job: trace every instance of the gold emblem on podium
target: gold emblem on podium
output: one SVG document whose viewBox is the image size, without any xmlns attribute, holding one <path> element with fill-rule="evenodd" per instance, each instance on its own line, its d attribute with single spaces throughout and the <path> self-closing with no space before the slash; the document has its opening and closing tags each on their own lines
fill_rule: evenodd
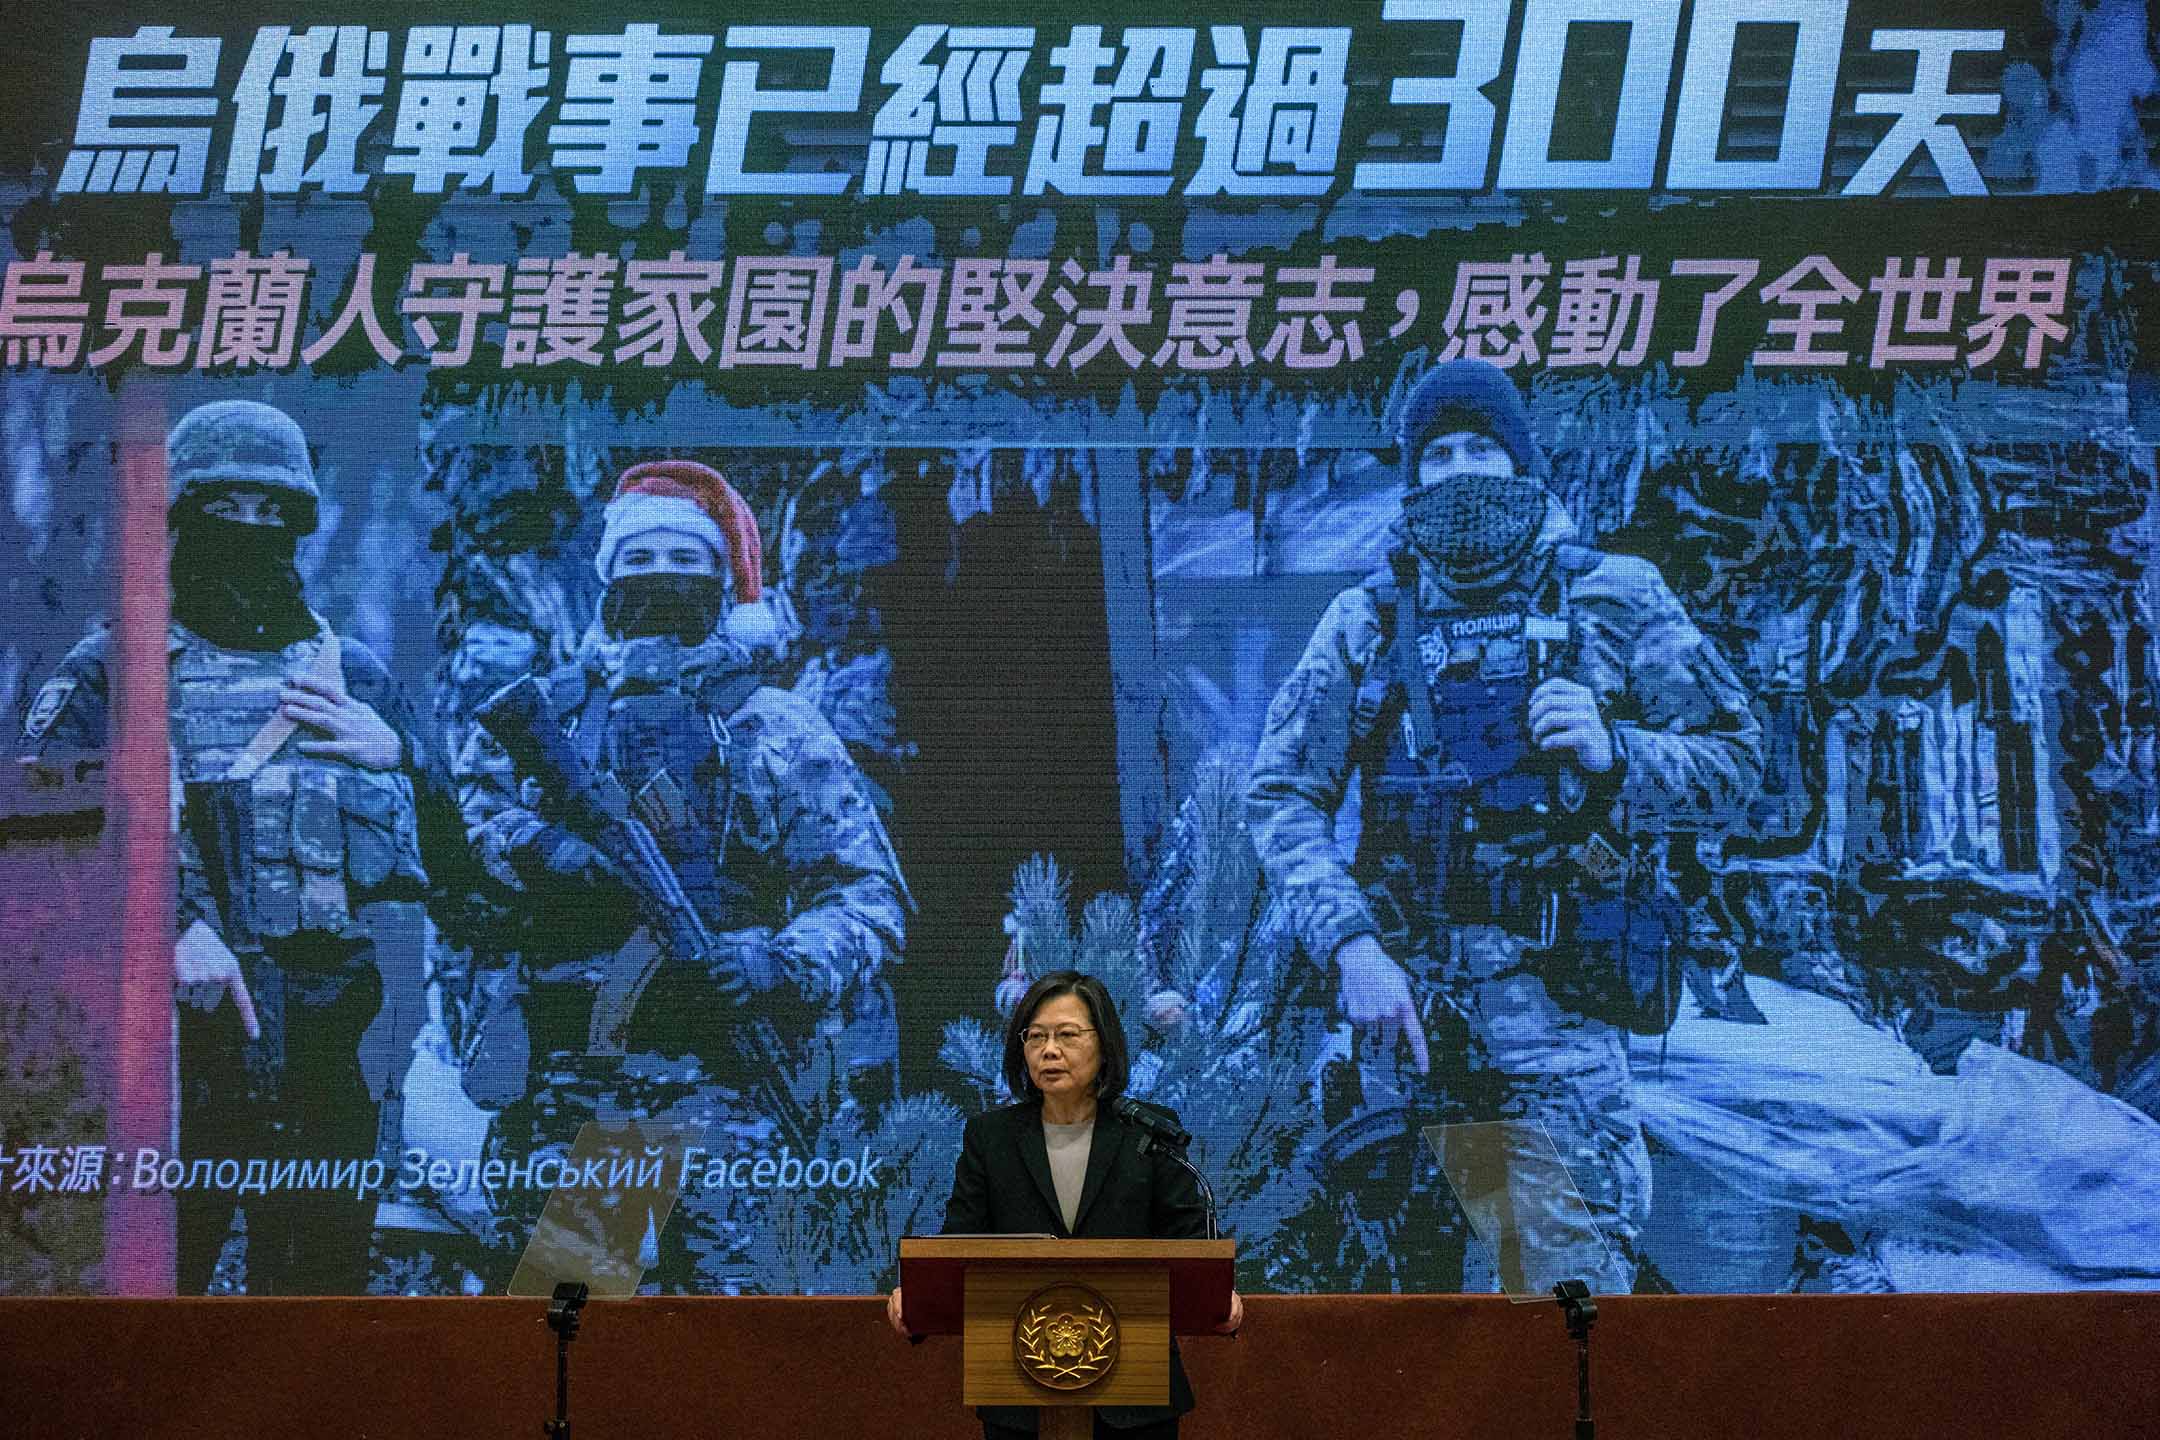
<svg viewBox="0 0 2160 1440">
<path fill-rule="evenodd" d="M 1015 1321 L 1014 1346 L 1022 1371 L 1032 1380 L 1048 1388 L 1067 1391 L 1086 1389 L 1104 1379 L 1115 1365 L 1119 1343 L 1118 1319 L 1108 1301 L 1092 1289 L 1077 1284 L 1059 1284 L 1037 1291 L 1022 1304 Z"/>
</svg>

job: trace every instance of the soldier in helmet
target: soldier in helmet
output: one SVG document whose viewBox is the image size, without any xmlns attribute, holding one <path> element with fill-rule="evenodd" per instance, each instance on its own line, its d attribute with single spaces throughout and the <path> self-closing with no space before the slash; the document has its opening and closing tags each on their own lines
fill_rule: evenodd
<svg viewBox="0 0 2160 1440">
<path fill-rule="evenodd" d="M 1391 1057 L 1399 1039 L 1419 1074 L 1428 1073 L 1428 1031 L 1466 1049 L 1452 1104 L 1475 1083 L 1477 1120 L 1536 1120 L 1553 1139 L 1608 1246 L 1603 1272 L 1582 1276 L 1602 1291 L 1629 1289 L 1649 1193 L 1649 1161 L 1629 1090 L 1627 1032 L 1663 1030 L 1677 1001 L 1668 951 L 1680 917 L 1665 879 L 1668 838 L 1729 823 L 1760 776 L 1759 735 L 1741 684 L 1648 563 L 1577 545 L 1568 517 L 1538 478 L 1543 462 L 1515 385 L 1494 366 L 1468 361 L 1439 366 L 1409 396 L 1399 429 L 1405 490 L 1391 562 L 1335 598 L 1271 704 L 1249 786 L 1248 811 L 1262 864 L 1311 957 L 1338 977 L 1345 1016 Z M 1567 1240 L 1565 1219 L 1545 1193 L 1510 1196 L 1527 1245 Z M 1352 864 L 1338 858 L 1333 827 L 1352 773 L 1361 779 L 1361 830 Z"/>
<path fill-rule="evenodd" d="M 363 645 L 337 635 L 306 603 L 294 548 L 315 527 L 319 493 L 304 434 L 293 419 L 267 404 L 227 400 L 190 410 L 168 435 L 172 606 L 167 648 L 179 872 L 174 982 L 179 1008 L 179 1155 L 186 1160 L 265 1160 L 288 1184 L 245 1197 L 232 1188 L 189 1187 L 178 1192 L 178 1290 L 184 1295 L 231 1287 L 262 1295 L 364 1292 L 375 1194 L 295 1183 L 302 1172 L 279 1162 L 328 1162 L 333 1174 L 382 1155 L 395 1173 L 396 1093 L 419 1021 L 423 886 L 414 778 L 423 772 L 423 750 L 387 670 Z M 107 746 L 111 631 L 101 627 L 75 646 L 32 703 L 24 737 L 33 754 Z"/>
<path fill-rule="evenodd" d="M 819 1127 L 846 1112 L 859 1119 L 894 1092 L 898 1034 L 885 969 L 900 956 L 910 897 L 866 784 L 839 738 L 813 705 L 761 681 L 751 653 L 767 639 L 758 529 L 747 505 L 718 472 L 689 460 L 660 460 L 626 470 L 608 507 L 596 563 L 606 588 L 583 659 L 542 679 L 545 718 L 575 750 L 578 765 L 650 831 L 665 866 L 718 948 L 703 970 L 680 955 L 651 953 L 657 938 L 625 882 L 653 871 L 510 758 L 517 743 L 489 730 L 492 700 L 455 765 L 470 836 L 512 908 L 518 1003 L 485 1019 L 467 1080 L 503 1103 L 491 1147 L 509 1163 L 572 1144 L 583 1121 L 657 1120 L 719 1157 L 815 1144 Z M 659 1260 L 662 1285 L 718 1289 L 747 1280 L 752 1205 L 693 1182 Z M 510 1196 L 505 1209 L 533 1212 L 533 1197 Z M 482 1071 L 506 1064 L 526 1072 L 514 1078 Z"/>
</svg>

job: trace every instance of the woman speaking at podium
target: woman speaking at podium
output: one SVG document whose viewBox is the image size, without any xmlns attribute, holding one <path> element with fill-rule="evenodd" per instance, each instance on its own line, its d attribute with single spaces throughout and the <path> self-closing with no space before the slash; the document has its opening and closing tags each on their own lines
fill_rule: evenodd
<svg viewBox="0 0 2160 1440">
<path fill-rule="evenodd" d="M 1129 1048 L 1114 1005 L 1101 981 L 1072 970 L 1037 979 L 1013 1012 L 1004 1040 L 1004 1075 L 1019 1102 L 969 1118 L 942 1229 L 947 1234 L 1050 1234 L 1065 1238 L 1203 1238 L 1207 1213 L 1192 1175 L 1155 1145 L 1142 1152 L 1146 1129 L 1119 1116 L 1111 1106 L 1129 1079 Z M 1173 1341 L 1169 1406 L 1098 1408 L 1094 1434 L 1121 1440 L 1174 1440 L 1180 1415 L 1194 1407 L 1194 1397 Z M 1026 1407 L 980 1408 L 986 1440 L 1032 1435 L 1036 1430 L 1036 1410 Z M 901 1291 L 895 1287 L 888 1302 L 889 1323 L 904 1337 Z M 1216 1329 L 1233 1334 L 1242 1322 L 1242 1301 L 1233 1291 L 1229 1317 Z"/>
</svg>

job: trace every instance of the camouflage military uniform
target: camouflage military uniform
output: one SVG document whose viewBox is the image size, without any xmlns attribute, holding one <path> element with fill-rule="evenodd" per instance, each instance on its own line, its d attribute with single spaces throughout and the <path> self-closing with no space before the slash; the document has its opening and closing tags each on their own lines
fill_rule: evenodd
<svg viewBox="0 0 2160 1440">
<path fill-rule="evenodd" d="M 178 1154 L 187 1159 L 363 1161 L 381 1155 L 396 1173 L 397 1093 L 423 1013 L 423 890 L 414 780 L 424 753 L 387 670 L 365 647 L 322 633 L 275 651 L 217 646 L 175 622 L 168 637 L 170 726 L 178 873 L 177 935 L 202 920 L 238 955 L 262 1031 L 250 1042 L 230 1004 L 208 1014 L 180 1010 Z M 198 1295 L 211 1285 L 231 1237 L 246 1234 L 244 1266 L 222 1275 L 256 1294 L 364 1293 L 376 1193 L 284 1189 L 256 1196 L 188 1189 L 179 1193 L 179 1292 Z M 405 769 L 383 772 L 297 752 L 306 730 L 290 733 L 245 779 L 233 779 L 236 764 L 273 716 L 286 678 L 319 667 L 333 644 L 345 687 L 399 732 Z M 28 739 L 35 754 L 106 747 L 111 631 L 100 629 L 73 648 L 31 708 Z M 240 843 L 221 855 L 204 838 L 220 809 Z"/>
<path fill-rule="evenodd" d="M 758 681 L 746 654 L 724 639 L 689 648 L 670 638 L 595 642 L 585 664 L 556 672 L 543 682 L 554 712 L 588 766 L 622 784 L 709 930 L 750 976 L 750 996 L 738 1005 L 686 965 L 664 961 L 632 1010 L 621 1054 L 596 1053 L 595 1006 L 636 938 L 628 893 L 606 882 L 580 893 L 546 863 L 565 833 L 550 799 L 479 729 L 458 758 L 461 803 L 483 867 L 510 893 L 515 919 L 504 948 L 520 952 L 512 1005 L 482 1022 L 469 1075 L 502 1110 L 490 1145 L 508 1161 L 568 1148 L 584 1121 L 649 1118 L 684 1127 L 686 1140 L 722 1153 L 814 1144 L 825 1120 L 882 1103 L 894 1090 L 898 1030 L 884 971 L 902 948 L 908 896 L 892 847 L 845 747 L 812 705 Z M 669 1288 L 727 1288 L 748 1283 L 754 1192 L 691 1188 L 661 1250 L 658 1282 Z M 514 1219 L 530 1219 L 544 1197 L 531 1192 L 498 1197 Z"/>
<path fill-rule="evenodd" d="M 1454 1105 L 1447 1118 L 1539 1120 L 1552 1137 L 1614 1254 L 1599 1289 L 1632 1285 L 1635 1241 L 1649 1204 L 1649 1164 L 1629 1089 L 1626 1035 L 1570 940 L 1590 928 L 1588 900 L 1560 909 L 1582 870 L 1625 865 L 1631 875 L 1662 868 L 1658 836 L 1720 825 L 1758 779 L 1758 732 L 1741 685 L 1648 563 L 1573 546 L 1566 514 L 1550 502 L 1542 531 L 1504 588 L 1475 597 L 1452 593 L 1429 563 L 1401 561 L 1335 598 L 1269 710 L 1249 789 L 1249 811 L 1260 859 L 1307 952 L 1325 966 L 1347 940 L 1372 935 L 1408 973 L 1437 1048 L 1467 1043 L 1464 1070 L 1422 1106 Z M 1588 778 L 1531 750 L 1524 715 L 1543 646 L 1556 673 L 1590 688 L 1615 740 L 1613 771 Z M 1406 672 L 1429 687 L 1432 723 L 1457 767 L 1460 802 L 1423 815 L 1393 782 L 1416 766 Z M 1336 853 L 1334 822 L 1353 773 L 1359 775 L 1362 827 L 1355 861 L 1346 868 Z M 1405 661 L 1393 644 L 1416 614 L 1421 628 Z M 1517 1198 L 1518 1217 L 1535 1245 L 1537 1217 Z M 1413 572 L 1417 603 L 1399 592 Z M 1526 833 L 1558 842 L 1515 844 Z M 1461 1093 L 1481 1096 L 1462 1113 Z"/>
</svg>

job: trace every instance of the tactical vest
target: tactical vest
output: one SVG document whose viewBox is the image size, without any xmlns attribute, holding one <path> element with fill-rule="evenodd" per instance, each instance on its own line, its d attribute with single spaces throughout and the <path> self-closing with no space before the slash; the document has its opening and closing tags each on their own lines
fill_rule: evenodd
<svg viewBox="0 0 2160 1440">
<path fill-rule="evenodd" d="M 180 864 L 203 877 L 226 911 L 224 924 L 260 938 L 281 938 L 303 931 L 349 936 L 357 932 L 357 911 L 374 899 L 415 899 L 426 882 L 418 845 L 415 798 L 407 775 L 303 756 L 296 750 L 307 730 L 288 737 L 252 775 L 230 780 L 236 762 L 275 713 L 286 678 L 308 663 L 324 643 L 318 637 L 275 652 L 226 649 L 175 626 L 169 695 L 171 739 L 181 792 L 188 807 L 225 806 L 222 821 L 195 814 L 180 828 Z M 201 825 L 221 822 L 234 839 L 229 854 L 206 853 Z"/>
<path fill-rule="evenodd" d="M 612 777 L 651 832 L 708 929 L 716 934 L 760 923 L 750 888 L 743 878 L 744 856 L 730 857 L 734 795 L 733 740 L 727 722 L 759 686 L 757 675 L 748 669 L 708 677 L 687 686 L 656 675 L 611 689 L 603 676 L 580 669 L 560 672 L 550 680 L 555 706 L 586 763 L 597 776 Z"/>
<path fill-rule="evenodd" d="M 1380 616 L 1383 646 L 1355 702 L 1382 735 L 1377 769 L 1366 783 L 1356 872 L 1388 953 L 1405 956 L 1441 954 L 1449 926 L 1492 925 L 1555 957 L 1545 977 L 1563 1001 L 1641 1031 L 1668 1027 L 1677 993 L 1669 967 L 1678 907 L 1662 872 L 1662 847 L 1603 831 L 1603 808 L 1589 803 L 1588 782 L 1565 758 L 1536 749 L 1527 722 L 1530 696 L 1547 679 L 1570 676 L 1576 645 L 1569 605 L 1570 587 L 1604 558 L 1585 546 L 1561 545 L 1538 582 L 1489 609 L 1450 605 L 1424 612 L 1415 560 L 1399 551 L 1389 579 L 1367 585 Z"/>
</svg>

